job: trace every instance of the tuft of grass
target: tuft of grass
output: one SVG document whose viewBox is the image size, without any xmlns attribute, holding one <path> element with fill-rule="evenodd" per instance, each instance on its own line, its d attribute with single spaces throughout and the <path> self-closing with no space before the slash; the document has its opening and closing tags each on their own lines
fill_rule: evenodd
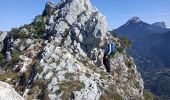
<svg viewBox="0 0 170 100">
<path fill-rule="evenodd" d="M 45 100 L 48 100 L 48 96 L 49 92 L 47 88 L 47 82 L 45 80 L 39 79 L 37 80 L 35 80 L 34 85 L 34 86 L 38 86 L 40 93 L 38 96 L 39 97 L 37 98 L 43 100 L 41 99 Z M 36 91 L 34 94 L 36 95 Z M 40 90 L 41 90 L 41 91 L 40 92 Z"/>
<path fill-rule="evenodd" d="M 0 63 L 3 63 L 4 61 L 4 55 L 0 53 Z"/>
<path fill-rule="evenodd" d="M 31 88 L 28 93 L 29 97 L 34 94 L 37 94 L 39 91 L 39 87 L 37 86 L 35 86 Z"/>
<path fill-rule="evenodd" d="M 65 78 L 70 80 L 74 80 L 74 77 L 72 77 L 76 74 L 72 73 L 66 73 L 65 76 Z"/>
<path fill-rule="evenodd" d="M 124 62 L 127 67 L 129 68 L 133 66 L 133 62 L 130 60 L 125 60 L 125 62 Z"/>
<path fill-rule="evenodd" d="M 9 82 L 8 83 L 12 82 L 12 80 L 18 80 L 19 78 L 19 74 L 15 72 L 9 71 L 8 71 L 4 73 L 0 73 L 0 77 L 1 75 L 0 80 L 0 81 L 4 81 L 4 82 L 8 79 L 6 78 L 11 78 L 11 81 Z"/>
<path fill-rule="evenodd" d="M 60 89 L 57 91 L 56 90 L 56 94 L 60 94 L 62 90 L 63 91 L 64 91 L 61 97 L 62 99 L 63 100 L 67 100 L 72 96 L 72 92 L 75 91 L 79 91 L 86 86 L 78 80 L 73 80 L 71 81 L 63 81 L 63 82 L 59 84 Z"/>
<path fill-rule="evenodd" d="M 89 78 L 91 77 L 91 73 L 90 75 L 89 71 L 86 71 L 85 76 Z"/>
<path fill-rule="evenodd" d="M 100 79 L 106 79 L 107 77 L 104 71 L 101 70 L 100 73 L 101 76 Z"/>
<path fill-rule="evenodd" d="M 20 52 L 16 50 L 13 50 L 12 53 L 12 63 L 15 63 L 20 60 L 19 59 Z"/>
<path fill-rule="evenodd" d="M 100 98 L 100 100 L 123 100 L 122 96 L 119 95 L 114 88 L 115 87 L 111 85 L 108 89 L 109 90 L 104 90 Z"/>
</svg>

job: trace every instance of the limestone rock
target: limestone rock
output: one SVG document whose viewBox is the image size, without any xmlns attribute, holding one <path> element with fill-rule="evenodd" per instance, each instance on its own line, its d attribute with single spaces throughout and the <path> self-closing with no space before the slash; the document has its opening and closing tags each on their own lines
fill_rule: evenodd
<svg viewBox="0 0 170 100">
<path fill-rule="evenodd" d="M 0 81 L 0 100 L 24 100 L 24 98 L 19 95 L 9 84 L 5 83 Z"/>
<path fill-rule="evenodd" d="M 7 35 L 7 32 L 1 32 L 0 35 L 0 52 L 2 50 L 3 46 L 3 41 Z"/>
</svg>

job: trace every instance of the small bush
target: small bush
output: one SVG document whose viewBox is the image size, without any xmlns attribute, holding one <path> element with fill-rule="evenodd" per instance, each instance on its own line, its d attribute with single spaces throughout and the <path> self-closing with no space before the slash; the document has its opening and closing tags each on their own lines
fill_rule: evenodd
<svg viewBox="0 0 170 100">
<path fill-rule="evenodd" d="M 120 40 L 121 45 L 119 47 L 118 45 L 116 49 L 119 53 L 123 53 L 124 51 L 124 49 L 129 48 L 131 45 L 131 41 L 125 36 L 123 37 L 121 37 Z"/>
<path fill-rule="evenodd" d="M 133 62 L 130 60 L 125 60 L 125 62 L 124 62 L 126 66 L 130 68 L 131 67 L 133 66 Z"/>
<path fill-rule="evenodd" d="M 120 53 L 123 53 L 124 49 L 124 48 L 120 46 L 115 49 Z"/>
<path fill-rule="evenodd" d="M 21 30 L 17 28 L 12 28 L 10 32 L 12 35 L 14 39 L 22 38 L 20 39 L 29 38 L 30 36 L 31 35 L 27 33 L 23 30 Z"/>
<path fill-rule="evenodd" d="M 19 59 L 20 52 L 15 50 L 13 50 L 12 53 L 11 57 L 12 55 L 12 63 L 14 63 L 18 61 Z"/>
<path fill-rule="evenodd" d="M 0 63 L 3 63 L 4 61 L 4 55 L 0 53 Z"/>
<path fill-rule="evenodd" d="M 120 38 L 121 46 L 124 48 L 130 47 L 131 45 L 131 41 L 125 36 L 124 36 Z"/>
<path fill-rule="evenodd" d="M 144 96 L 145 100 L 154 100 L 155 96 L 154 95 L 151 91 L 147 90 L 144 91 Z"/>
<path fill-rule="evenodd" d="M 38 38 L 42 38 L 42 37 L 45 32 L 45 16 L 43 17 L 39 15 L 35 17 L 33 25 L 34 27 L 33 28 L 34 34 L 35 32 L 34 37 Z"/>
</svg>

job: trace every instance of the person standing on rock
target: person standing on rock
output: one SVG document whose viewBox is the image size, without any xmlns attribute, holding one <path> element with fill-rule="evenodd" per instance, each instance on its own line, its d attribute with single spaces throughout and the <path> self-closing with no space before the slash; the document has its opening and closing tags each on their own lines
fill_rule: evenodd
<svg viewBox="0 0 170 100">
<path fill-rule="evenodd" d="M 111 70 L 110 69 L 110 55 L 114 52 L 115 48 L 115 43 L 110 41 L 108 37 L 106 37 L 106 41 L 104 49 L 104 52 L 103 63 L 105 67 L 107 72 L 110 74 Z"/>
</svg>

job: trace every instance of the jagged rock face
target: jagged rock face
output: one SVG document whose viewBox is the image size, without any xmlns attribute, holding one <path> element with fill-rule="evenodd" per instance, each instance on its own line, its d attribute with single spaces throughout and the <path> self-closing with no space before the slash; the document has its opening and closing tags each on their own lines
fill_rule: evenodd
<svg viewBox="0 0 170 100">
<path fill-rule="evenodd" d="M 3 41 L 3 50 L 2 51 L 5 56 L 5 57 L 8 62 L 11 58 L 11 54 L 13 46 L 13 37 L 9 34 L 7 34 Z"/>
<path fill-rule="evenodd" d="M 113 63 L 111 64 L 112 74 L 111 78 L 108 78 L 105 74 L 105 70 L 100 69 L 99 67 L 103 68 L 102 61 L 102 50 L 99 46 L 103 41 L 104 37 L 106 36 L 107 30 L 106 22 L 104 18 L 91 4 L 88 0 L 64 0 L 58 5 L 57 5 L 55 14 L 47 18 L 47 23 L 46 27 L 47 31 L 46 36 L 54 36 L 49 39 L 51 40 L 46 40 L 43 55 L 43 57 L 40 61 L 39 68 L 43 70 L 38 74 L 38 78 L 46 80 L 48 84 L 48 91 L 51 93 L 47 96 L 52 100 L 57 99 L 93 100 L 97 100 L 106 98 L 113 99 L 117 99 L 105 93 L 106 91 L 109 92 L 117 97 L 128 100 L 129 99 L 143 99 L 143 82 L 138 72 L 137 71 L 132 58 L 128 58 L 127 55 L 118 53 L 116 55 L 112 60 Z M 129 65 L 125 62 L 130 60 L 132 64 L 128 66 Z M 46 4 L 51 4 L 50 2 Z M 76 84 L 76 86 L 73 85 Z"/>
<path fill-rule="evenodd" d="M 0 81 L 0 100 L 24 100 L 24 98 L 19 95 L 9 84 L 5 83 Z"/>
<path fill-rule="evenodd" d="M 63 44 L 66 46 L 70 46 L 70 44 L 73 44 L 74 46 L 73 48 L 77 49 L 83 57 L 86 57 L 87 54 L 87 56 L 92 58 L 93 54 L 92 56 L 93 49 L 97 48 L 105 36 L 107 32 L 107 25 L 105 19 L 105 17 L 101 15 L 101 14 L 97 9 L 93 7 L 89 1 L 90 0 L 63 0 L 56 8 L 55 14 L 49 17 L 48 24 L 46 27 L 47 31 L 46 36 L 49 36 L 54 34 L 57 38 L 56 38 L 58 42 Z M 45 9 L 50 9 L 51 5 L 55 5 L 48 2 Z M 65 38 L 66 42 L 65 43 L 63 38 Z M 101 50 L 96 50 L 99 51 Z"/>
<path fill-rule="evenodd" d="M 2 50 L 3 46 L 3 41 L 7 35 L 7 32 L 0 32 L 0 52 Z"/>
</svg>

